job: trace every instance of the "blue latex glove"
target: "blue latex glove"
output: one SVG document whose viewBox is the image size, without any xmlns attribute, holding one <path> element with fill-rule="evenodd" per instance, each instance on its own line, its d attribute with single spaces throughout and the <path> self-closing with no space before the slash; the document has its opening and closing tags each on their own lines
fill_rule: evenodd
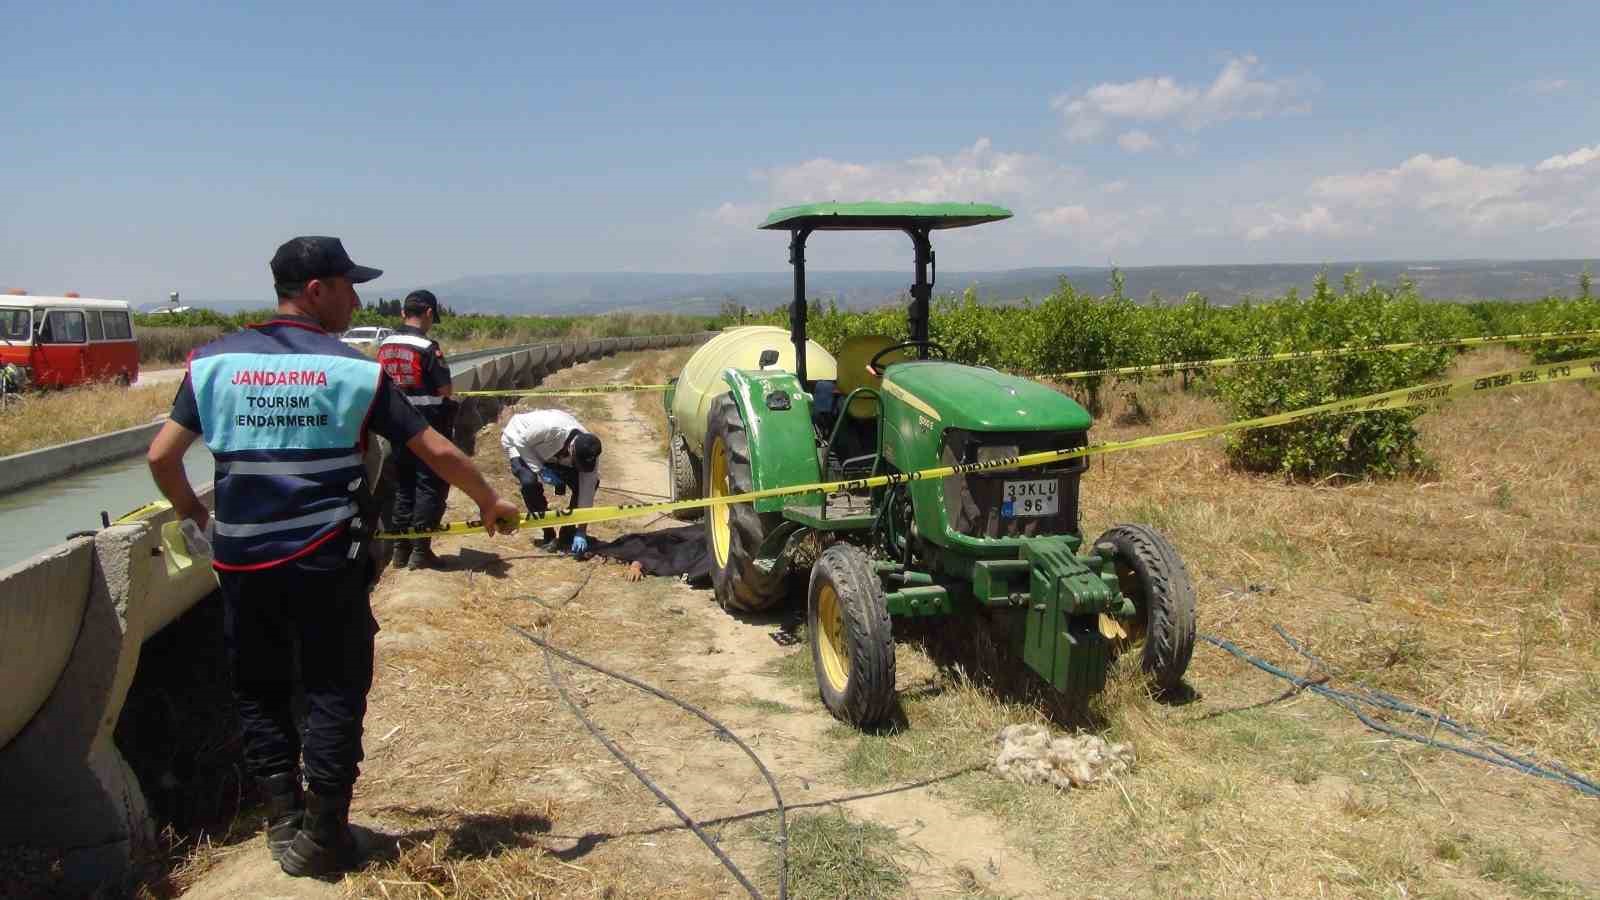
<svg viewBox="0 0 1600 900">
<path fill-rule="evenodd" d="M 565 494 L 566 488 L 566 484 L 555 470 L 548 466 L 541 467 L 540 476 L 542 481 L 553 486 L 557 496 L 561 496 Z"/>
<path fill-rule="evenodd" d="M 571 544 L 571 553 L 575 556 L 582 556 L 588 552 L 589 546 L 586 536 L 582 534 L 574 534 Z"/>
</svg>

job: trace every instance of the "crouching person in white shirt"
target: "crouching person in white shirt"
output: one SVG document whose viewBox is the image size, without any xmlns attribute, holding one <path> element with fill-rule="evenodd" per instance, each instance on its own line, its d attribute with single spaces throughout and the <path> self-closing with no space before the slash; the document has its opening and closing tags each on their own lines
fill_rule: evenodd
<svg viewBox="0 0 1600 900">
<path fill-rule="evenodd" d="M 501 434 L 501 442 L 508 455 L 511 469 L 521 485 L 521 494 L 530 513 L 543 513 L 550 509 L 543 485 L 550 484 L 558 496 L 573 491 L 568 510 L 594 507 L 599 482 L 597 464 L 601 451 L 601 441 L 570 414 L 561 410 L 547 409 L 517 414 L 508 421 Z M 587 555 L 588 543 L 585 525 L 569 526 L 559 529 L 545 527 L 539 548 L 549 551 L 570 550 L 573 556 Z"/>
</svg>

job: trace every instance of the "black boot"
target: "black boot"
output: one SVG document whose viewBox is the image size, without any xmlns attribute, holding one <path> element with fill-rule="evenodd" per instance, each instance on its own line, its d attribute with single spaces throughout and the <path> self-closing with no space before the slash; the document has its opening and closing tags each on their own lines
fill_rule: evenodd
<svg viewBox="0 0 1600 900">
<path fill-rule="evenodd" d="M 393 547 L 392 566 L 397 569 L 405 569 L 412 558 L 413 549 L 411 540 L 394 540 Z"/>
<path fill-rule="evenodd" d="M 265 800 L 266 827 L 268 848 L 273 860 L 278 861 L 287 847 L 291 844 L 302 823 L 304 798 L 298 770 L 263 777 L 258 781 Z"/>
<path fill-rule="evenodd" d="M 431 539 L 417 539 L 412 542 L 410 557 L 408 568 L 412 570 L 437 569 L 443 568 L 441 561 L 433 552 L 431 548 Z"/>
<path fill-rule="evenodd" d="M 301 827 L 281 856 L 280 865 L 283 871 L 292 876 L 322 876 L 349 870 L 358 862 L 357 848 L 348 823 L 349 808 L 351 797 L 350 788 L 336 794 L 322 794 L 314 790 L 306 794 L 306 807 Z"/>
</svg>

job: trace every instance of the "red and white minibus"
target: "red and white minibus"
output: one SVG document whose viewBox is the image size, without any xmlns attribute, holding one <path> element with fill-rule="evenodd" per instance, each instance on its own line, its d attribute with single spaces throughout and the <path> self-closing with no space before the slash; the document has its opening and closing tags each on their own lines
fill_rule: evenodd
<svg viewBox="0 0 1600 900">
<path fill-rule="evenodd" d="M 0 368 L 17 367 L 28 384 L 41 387 L 64 387 L 89 381 L 110 380 L 126 384 L 138 379 L 139 353 L 129 306 L 125 301 L 80 298 L 75 296 L 36 296 L 9 294 L 0 296 Z"/>
</svg>

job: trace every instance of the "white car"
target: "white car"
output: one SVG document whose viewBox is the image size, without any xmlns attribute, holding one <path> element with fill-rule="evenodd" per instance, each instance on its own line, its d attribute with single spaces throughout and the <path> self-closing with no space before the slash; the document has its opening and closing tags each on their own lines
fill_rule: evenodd
<svg viewBox="0 0 1600 900">
<path fill-rule="evenodd" d="M 371 326 L 363 326 L 350 329 L 343 333 L 340 339 L 345 344 L 358 347 L 370 346 L 378 344 L 393 333 L 393 329 L 385 327 Z"/>
</svg>

